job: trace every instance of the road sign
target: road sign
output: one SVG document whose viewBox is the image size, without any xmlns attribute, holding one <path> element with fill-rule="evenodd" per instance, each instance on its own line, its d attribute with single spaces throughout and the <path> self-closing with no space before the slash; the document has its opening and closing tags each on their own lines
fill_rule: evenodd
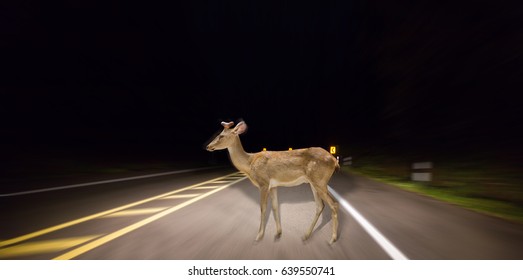
<svg viewBox="0 0 523 280">
<path fill-rule="evenodd" d="M 414 181 L 420 181 L 425 182 L 432 181 L 432 175 L 433 163 L 431 162 L 417 162 L 412 164 L 411 180 Z"/>
</svg>

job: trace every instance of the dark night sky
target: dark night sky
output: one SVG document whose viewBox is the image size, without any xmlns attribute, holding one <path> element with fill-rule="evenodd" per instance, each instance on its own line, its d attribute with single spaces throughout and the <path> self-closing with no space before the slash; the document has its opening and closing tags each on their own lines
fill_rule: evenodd
<svg viewBox="0 0 523 280">
<path fill-rule="evenodd" d="M 202 146 L 219 127 L 219 121 L 243 118 L 251 128 L 243 138 L 245 148 L 252 151 L 264 147 L 275 149 L 310 146 L 375 144 L 417 148 L 436 151 L 467 146 L 493 149 L 520 146 L 521 108 L 515 97 L 523 92 L 523 11 L 521 1 L 428 1 L 279 1 L 273 4 L 262 1 L 195 1 L 134 2 L 124 1 L 13 1 L 0 9 L 1 50 L 0 79 L 3 150 L 14 156 L 35 152 L 47 152 L 109 154 L 202 154 Z"/>
</svg>

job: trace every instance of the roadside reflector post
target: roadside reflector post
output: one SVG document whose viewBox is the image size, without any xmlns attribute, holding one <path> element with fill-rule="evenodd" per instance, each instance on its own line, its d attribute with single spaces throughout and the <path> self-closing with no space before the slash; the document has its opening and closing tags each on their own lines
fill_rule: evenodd
<svg viewBox="0 0 523 280">
<path fill-rule="evenodd" d="M 348 156 L 350 157 L 344 157 L 342 160 L 342 165 L 347 166 L 353 165 L 352 164 L 352 156 Z"/>
<path fill-rule="evenodd" d="M 414 181 L 427 182 L 432 181 L 433 166 L 433 162 L 416 162 L 412 164 L 411 180 Z"/>
</svg>

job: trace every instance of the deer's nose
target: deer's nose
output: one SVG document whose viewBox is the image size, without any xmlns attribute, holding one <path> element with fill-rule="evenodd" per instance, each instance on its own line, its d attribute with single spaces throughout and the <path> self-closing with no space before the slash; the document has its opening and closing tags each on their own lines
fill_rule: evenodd
<svg viewBox="0 0 523 280">
<path fill-rule="evenodd" d="M 214 149 L 215 148 L 211 147 L 211 145 L 209 145 L 206 147 L 207 151 L 213 151 Z"/>
</svg>

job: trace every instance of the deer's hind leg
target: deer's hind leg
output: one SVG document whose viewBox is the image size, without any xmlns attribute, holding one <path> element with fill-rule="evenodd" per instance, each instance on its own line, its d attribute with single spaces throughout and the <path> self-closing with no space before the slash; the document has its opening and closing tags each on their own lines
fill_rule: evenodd
<svg viewBox="0 0 523 280">
<path fill-rule="evenodd" d="M 303 240 L 307 240 L 310 236 L 316 225 L 319 218 L 319 217 L 323 211 L 324 207 L 325 206 L 323 201 L 319 196 L 316 190 L 312 184 L 311 183 L 311 188 L 314 198 L 316 206 L 316 213 L 313 219 L 312 223 L 309 228 L 305 235 L 303 236 Z"/>
<path fill-rule="evenodd" d="M 334 243 L 337 239 L 338 225 L 338 203 L 330 193 L 327 188 L 325 185 L 325 189 L 318 190 L 318 194 L 322 200 L 326 202 L 329 206 L 331 210 L 332 230 L 332 234 L 330 242 L 329 241 L 330 244 Z"/>
</svg>

